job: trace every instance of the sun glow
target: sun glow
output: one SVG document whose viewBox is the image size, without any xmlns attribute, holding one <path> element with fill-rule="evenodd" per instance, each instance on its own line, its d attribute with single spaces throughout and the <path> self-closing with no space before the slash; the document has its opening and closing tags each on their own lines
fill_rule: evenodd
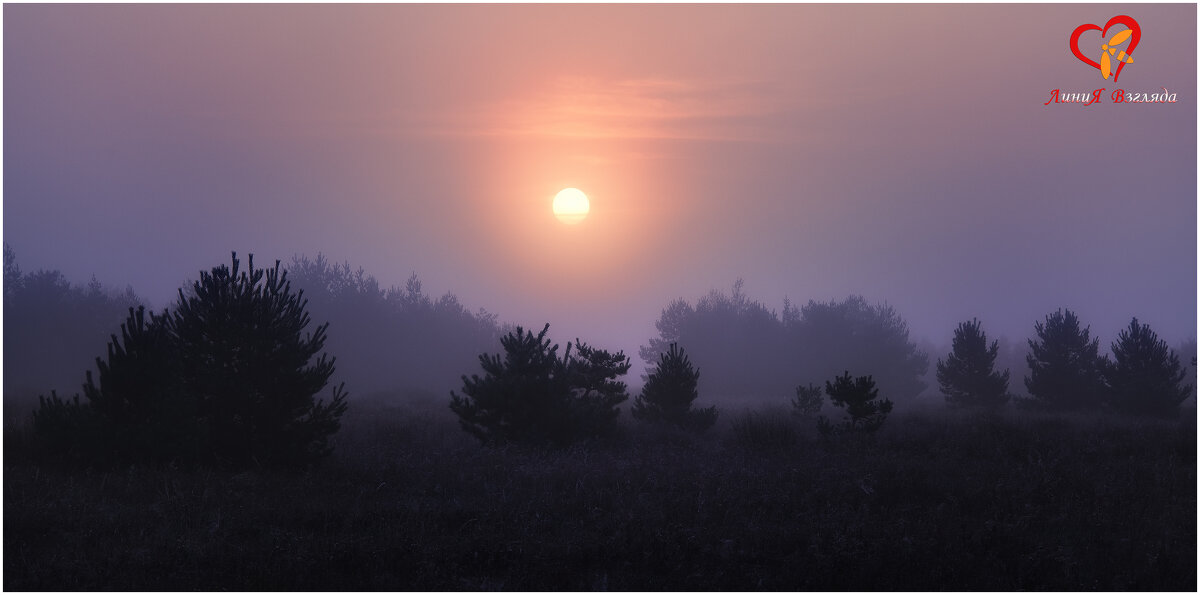
<svg viewBox="0 0 1200 595">
<path fill-rule="evenodd" d="M 559 192 L 553 200 L 553 211 L 556 217 L 561 221 L 568 224 L 577 224 L 587 217 L 590 209 L 590 203 L 586 195 L 581 191 L 575 188 L 566 188 Z"/>
</svg>

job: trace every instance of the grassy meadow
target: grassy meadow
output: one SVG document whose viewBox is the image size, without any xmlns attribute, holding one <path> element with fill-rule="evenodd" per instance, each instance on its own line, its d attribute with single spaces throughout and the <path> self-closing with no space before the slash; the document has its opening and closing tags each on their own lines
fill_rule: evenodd
<svg viewBox="0 0 1200 595">
<path fill-rule="evenodd" d="M 716 428 L 700 436 L 639 428 L 623 413 L 621 437 L 561 451 L 484 448 L 460 429 L 441 397 L 407 398 L 403 406 L 363 398 L 352 403 L 330 458 L 311 470 L 235 472 L 146 468 L 66 469 L 37 460 L 27 428 L 7 416 L 4 459 L 4 589 L 10 590 L 1196 590 L 1196 411 L 1186 410 L 1179 421 L 1134 421 L 1105 416 L 1059 416 L 1014 412 L 996 417 L 898 409 L 874 438 L 821 439 L 811 421 L 798 420 L 784 407 L 722 412 Z"/>
</svg>

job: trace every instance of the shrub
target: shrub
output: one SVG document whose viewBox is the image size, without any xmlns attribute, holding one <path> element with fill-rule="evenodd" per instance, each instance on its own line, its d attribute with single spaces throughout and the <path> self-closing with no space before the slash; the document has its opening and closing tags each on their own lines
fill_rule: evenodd
<svg viewBox="0 0 1200 595">
<path fill-rule="evenodd" d="M 1027 358 L 1031 373 L 1025 380 L 1026 386 L 1036 403 L 1054 409 L 1067 410 L 1094 407 L 1100 403 L 1103 393 L 1101 373 L 1104 364 L 1098 353 L 1098 339 L 1090 339 L 1090 328 L 1081 328 L 1077 316 L 1069 310 L 1060 310 L 1047 316 L 1044 324 L 1040 322 L 1034 324 L 1038 340 L 1029 339 L 1030 353 Z"/>
<path fill-rule="evenodd" d="M 824 399 L 821 387 L 811 383 L 806 386 L 802 385 L 796 387 L 796 396 L 792 399 L 793 413 L 803 418 L 809 418 L 818 414 L 822 407 Z"/>
<path fill-rule="evenodd" d="M 53 442 L 69 425 L 93 418 L 100 427 L 91 443 L 76 446 L 89 449 L 97 460 L 213 463 L 234 467 L 256 465 L 297 465 L 329 454 L 328 438 L 339 428 L 339 419 L 347 407 L 343 387 L 336 387 L 330 402 L 314 399 L 314 395 L 325 387 L 335 363 L 324 355 L 310 362 L 323 346 L 326 324 L 302 336 L 309 322 L 302 293 L 293 294 L 278 262 L 273 270 L 254 270 L 251 257 L 249 271 L 241 271 L 235 252 L 231 268 L 222 266 L 203 273 L 186 297 L 181 289 L 177 310 L 145 320 L 144 309 L 131 310 L 119 340 L 114 334 L 108 347 L 107 362 L 97 357 L 98 383 L 89 371 L 84 389 L 87 403 L 62 401 L 55 396 L 42 400 L 35 416 L 38 433 Z"/>
<path fill-rule="evenodd" d="M 537 336 L 519 326 L 500 340 L 505 355 L 484 353 L 478 357 L 485 376 L 463 376 L 463 396 L 451 391 L 450 409 L 458 415 L 461 427 L 485 444 L 500 445 L 510 443 L 561 447 L 580 439 L 612 433 L 618 413 L 616 405 L 628 398 L 624 383 L 615 380 L 627 372 L 631 364 L 623 353 L 611 354 L 576 341 L 577 353 L 572 356 L 570 343 L 562 359 L 557 356 L 558 345 L 553 345 L 546 337 L 549 327 L 547 323 Z"/>
<path fill-rule="evenodd" d="M 1179 406 L 1191 393 L 1191 386 L 1183 384 L 1186 374 L 1177 356 L 1148 326 L 1139 324 L 1137 319 L 1133 318 L 1128 328 L 1122 331 L 1112 346 L 1113 361 L 1104 367 L 1104 374 L 1109 390 L 1109 401 L 1114 408 L 1123 412 L 1168 417 L 1177 415 Z"/>
<path fill-rule="evenodd" d="M 952 407 L 968 407 L 993 409 L 1001 407 L 1009 400 L 1008 389 L 1009 371 L 997 372 L 994 368 L 999 349 L 998 341 L 994 341 L 988 346 L 986 333 L 981 330 L 979 321 L 974 319 L 959 325 L 954 334 L 951 353 L 943 360 L 937 361 L 937 379 L 947 404 Z"/>
<path fill-rule="evenodd" d="M 693 409 L 692 404 L 698 396 L 697 387 L 700 372 L 694 369 L 685 352 L 672 342 L 667 353 L 661 354 L 655 369 L 648 375 L 641 394 L 636 399 L 631 413 L 636 419 L 653 423 L 663 423 L 702 432 L 714 424 L 717 416 L 716 408 Z"/>
<path fill-rule="evenodd" d="M 885 399 L 878 399 L 878 391 L 871 376 L 863 376 L 852 379 L 848 371 L 842 376 L 836 377 L 833 383 L 826 381 L 825 390 L 832 404 L 847 411 L 841 424 L 832 424 L 824 415 L 818 419 L 818 428 L 822 434 L 855 432 L 872 433 L 880 428 L 893 408 L 892 401 Z"/>
</svg>

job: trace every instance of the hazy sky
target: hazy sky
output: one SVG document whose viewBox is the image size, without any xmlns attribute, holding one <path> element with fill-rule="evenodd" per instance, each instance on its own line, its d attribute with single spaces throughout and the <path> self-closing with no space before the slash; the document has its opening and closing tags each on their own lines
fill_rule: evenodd
<svg viewBox="0 0 1200 595">
<path fill-rule="evenodd" d="M 486 307 L 506 321 L 538 327 L 547 320 L 560 343 L 574 336 L 632 354 L 654 334 L 653 322 L 671 298 L 694 298 L 744 276 L 746 292 L 771 306 L 858 294 L 896 306 L 918 337 L 947 342 L 956 323 L 977 315 L 990 333 L 1025 338 L 1049 311 L 1070 306 L 1107 342 L 1135 315 L 1173 343 L 1196 333 L 1196 5 L 580 5 L 468 6 L 4 5 L 4 235 L 23 269 L 58 268 L 79 284 L 93 274 L 109 285 L 129 284 L 160 307 L 201 269 L 228 262 L 231 249 L 265 260 L 318 253 L 365 268 L 387 286 L 418 273 L 429 292 L 454 291 L 469 308 Z M 1117 13 L 1135 17 L 1143 32 L 1134 56 L 1116 84 L 1070 54 L 1067 38 L 1080 23 L 1103 24 Z M 593 213 L 579 226 L 564 226 L 550 212 L 553 194 L 572 185 L 590 196 Z M 1177 93 L 1177 104 L 1112 104 L 1111 90 L 1159 92 Z M 1100 105 L 1045 104 L 1052 89 L 1077 92 L 1106 89 Z M 1102 37 L 1093 31 L 1080 40 L 1081 51 L 1098 61 Z"/>
</svg>

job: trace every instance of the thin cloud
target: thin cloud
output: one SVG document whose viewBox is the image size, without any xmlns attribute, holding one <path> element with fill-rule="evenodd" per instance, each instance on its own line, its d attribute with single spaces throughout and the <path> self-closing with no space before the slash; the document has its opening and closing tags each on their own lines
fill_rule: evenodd
<svg viewBox="0 0 1200 595">
<path fill-rule="evenodd" d="M 770 84 L 756 81 L 715 83 L 662 79 L 607 80 L 585 77 L 561 77 L 530 96 L 473 107 L 458 106 L 422 114 L 411 113 L 396 114 L 385 130 L 429 136 L 481 136 L 612 140 L 627 139 L 688 140 L 764 142 L 778 139 L 779 131 L 769 123 L 770 116 L 781 111 L 778 94 Z M 365 123 L 355 128 L 381 130 Z"/>
</svg>

